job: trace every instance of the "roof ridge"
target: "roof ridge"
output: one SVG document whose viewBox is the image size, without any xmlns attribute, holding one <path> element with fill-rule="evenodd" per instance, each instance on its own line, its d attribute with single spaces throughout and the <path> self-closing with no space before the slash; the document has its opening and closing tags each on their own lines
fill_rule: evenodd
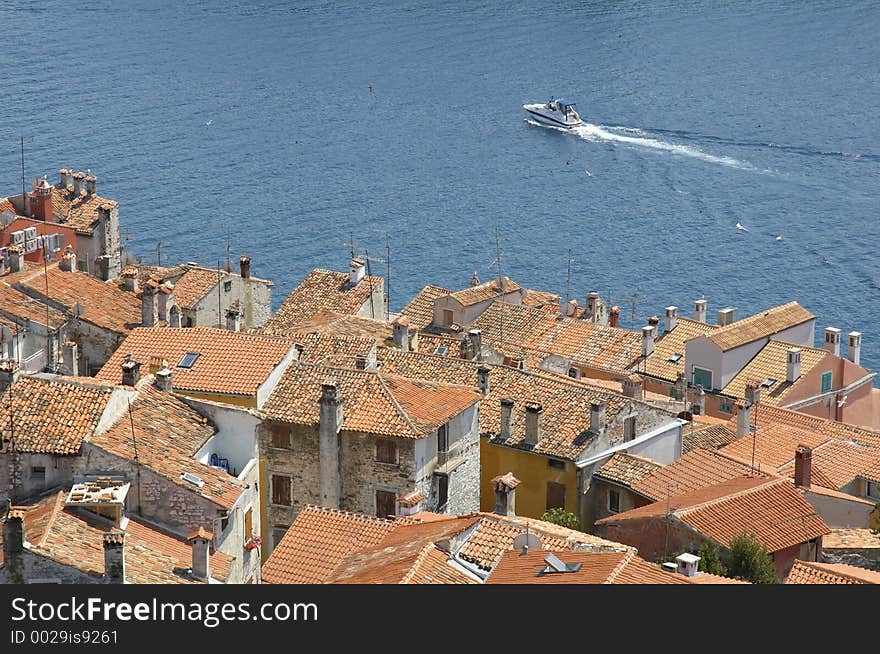
<svg viewBox="0 0 880 654">
<path fill-rule="evenodd" d="M 310 509 L 325 513 L 338 515 L 360 519 L 366 522 L 376 522 L 390 525 L 394 525 L 394 521 L 388 519 L 357 512 L 349 511 L 333 507 L 329 507 L 313 504 L 306 504 L 301 512 Z"/>
<path fill-rule="evenodd" d="M 613 584 L 616 579 L 623 570 L 631 561 L 635 554 L 632 550 L 627 550 L 624 554 L 624 556 L 621 560 L 612 570 L 602 583 L 603 584 Z"/>
<path fill-rule="evenodd" d="M 376 373 L 380 388 L 382 391 L 390 401 L 400 417 L 410 428 L 415 435 L 422 435 L 422 431 L 417 428 L 412 420 L 393 395 L 386 385 L 382 375 Z"/>
<path fill-rule="evenodd" d="M 694 512 L 728 500 L 737 499 L 754 491 L 787 481 L 784 477 L 771 477 L 763 482 L 742 490 L 707 500 L 698 504 L 679 509 L 675 509 L 671 512 L 681 518 L 686 516 Z M 752 478 L 752 475 L 743 475 L 739 478 Z M 721 482 L 719 485 L 729 482 Z"/>
<path fill-rule="evenodd" d="M 846 571 L 838 571 L 837 569 L 817 568 L 813 566 L 818 565 L 822 566 L 833 565 L 850 565 L 848 564 L 838 563 L 834 564 L 830 563 L 815 561 L 809 561 L 797 560 L 801 563 L 807 565 L 815 570 L 820 571 L 826 574 L 830 574 L 840 576 L 857 582 L 861 584 L 870 584 L 871 582 L 867 581 L 863 578 L 855 575 Z M 872 572 L 876 574 L 880 574 L 876 571 L 865 568 L 859 568 L 860 570 L 864 570 L 867 572 Z M 854 568 L 859 566 L 850 566 Z"/>
<path fill-rule="evenodd" d="M 407 571 L 398 583 L 401 584 L 409 584 L 410 581 L 415 575 L 421 565 L 430 553 L 432 548 L 441 551 L 434 542 L 428 542 L 421 550 Z"/>
<path fill-rule="evenodd" d="M 56 519 L 60 511 L 62 504 L 62 499 L 65 495 L 65 490 L 59 490 L 56 494 L 53 507 L 52 509 L 44 531 L 39 542 L 34 546 L 39 547 L 43 547 L 47 541 Z"/>
</svg>

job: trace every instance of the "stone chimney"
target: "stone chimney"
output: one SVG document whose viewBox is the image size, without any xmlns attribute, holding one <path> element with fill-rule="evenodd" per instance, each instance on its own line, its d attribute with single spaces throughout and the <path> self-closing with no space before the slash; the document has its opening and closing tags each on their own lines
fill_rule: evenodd
<svg viewBox="0 0 880 654">
<path fill-rule="evenodd" d="M 541 440 L 542 422 L 542 416 L 543 408 L 540 403 L 527 402 L 525 406 L 526 415 L 525 434 L 525 438 L 523 442 L 527 445 L 534 447 Z"/>
<path fill-rule="evenodd" d="M 409 352 L 409 333 L 410 319 L 405 316 L 401 316 L 392 321 L 393 337 L 393 341 L 399 348 L 403 352 Z"/>
<path fill-rule="evenodd" d="M 162 368 L 155 373 L 156 383 L 156 387 L 160 390 L 167 392 L 172 392 L 173 388 L 173 371 L 168 368 Z"/>
<path fill-rule="evenodd" d="M 92 195 L 96 194 L 96 176 L 87 171 L 87 173 L 84 178 L 85 188 L 87 194 Z"/>
<path fill-rule="evenodd" d="M 124 290 L 136 293 L 139 291 L 139 277 L 137 268 L 133 267 L 129 267 L 122 271 L 121 276 L 123 280 Z"/>
<path fill-rule="evenodd" d="M 744 437 L 751 433 L 750 410 L 750 405 L 741 399 L 736 402 L 736 410 L 737 424 L 736 435 L 737 439 Z"/>
<path fill-rule="evenodd" d="M 24 544 L 25 540 L 24 529 L 24 509 L 12 506 L 3 524 L 3 543 L 4 565 L 7 575 L 7 583 L 12 584 L 24 584 L 26 575 L 24 559 Z"/>
<path fill-rule="evenodd" d="M 170 323 L 170 312 L 171 308 L 174 304 L 174 285 L 169 282 L 163 282 L 158 288 L 158 293 L 156 294 L 157 304 L 157 320 L 166 322 L 166 324 Z"/>
<path fill-rule="evenodd" d="M 125 584 L 125 549 L 124 545 L 125 537 L 125 531 L 112 530 L 103 533 L 104 565 L 104 583 L 109 584 Z"/>
<path fill-rule="evenodd" d="M 59 170 L 60 180 L 60 187 L 65 190 L 69 189 L 73 183 L 72 174 L 72 170 L 67 168 L 63 168 Z"/>
<path fill-rule="evenodd" d="M 36 219 L 49 223 L 53 222 L 53 188 L 45 177 L 41 179 L 35 179 L 33 183 L 33 200 L 31 204 L 31 215 Z"/>
<path fill-rule="evenodd" d="M 653 353 L 654 347 L 654 327 L 649 325 L 642 328 L 642 356 L 648 357 Z"/>
<path fill-rule="evenodd" d="M 12 273 L 20 272 L 24 270 L 24 253 L 20 247 L 16 245 L 12 245 L 8 247 L 8 252 L 10 259 L 10 268 Z"/>
<path fill-rule="evenodd" d="M 466 335 L 463 340 L 459 344 L 459 355 L 461 359 L 468 360 L 472 360 L 475 356 L 473 343 L 471 340 L 469 335 Z"/>
<path fill-rule="evenodd" d="M 18 380 L 20 375 L 20 369 L 18 364 L 15 360 L 0 361 L 0 393 Z"/>
<path fill-rule="evenodd" d="M 600 434 L 605 430 L 606 414 L 606 408 L 607 404 L 604 400 L 597 402 L 591 402 L 590 411 L 590 426 L 589 431 L 595 434 Z"/>
<path fill-rule="evenodd" d="M 479 285 L 481 283 L 477 273 L 477 271 L 475 271 L 470 281 L 470 287 L 474 287 Z"/>
<path fill-rule="evenodd" d="M 677 320 L 677 306 L 670 306 L 665 308 L 665 315 L 664 332 L 669 333 L 675 328 Z"/>
<path fill-rule="evenodd" d="M 251 261 L 249 257 L 245 255 L 241 255 L 239 260 L 240 266 L 240 274 L 241 278 L 246 279 L 250 279 L 250 269 Z"/>
<path fill-rule="evenodd" d="M 800 377 L 801 361 L 801 356 L 802 350 L 799 348 L 788 348 L 787 353 L 786 382 L 791 383 L 795 382 Z"/>
<path fill-rule="evenodd" d="M 827 327 L 824 331 L 824 349 L 836 356 L 840 356 L 840 340 L 841 330 L 833 327 Z"/>
<path fill-rule="evenodd" d="M 142 301 L 142 326 L 147 327 L 151 327 L 155 326 L 158 320 L 158 304 L 157 300 L 158 288 L 158 284 L 154 279 L 149 279 L 143 284 Z"/>
<path fill-rule="evenodd" d="M 692 396 L 691 413 L 694 415 L 705 415 L 705 392 L 702 385 L 697 385 Z"/>
<path fill-rule="evenodd" d="M 350 262 L 349 283 L 352 287 L 356 286 L 365 278 L 365 263 L 362 259 L 353 258 Z"/>
<path fill-rule="evenodd" d="M 77 257 L 76 253 L 71 248 L 62 255 L 62 260 L 58 267 L 61 269 L 70 272 L 77 272 L 77 265 L 76 261 Z"/>
<path fill-rule="evenodd" d="M 718 315 L 718 326 L 725 326 L 730 324 L 736 321 L 736 315 L 737 307 L 728 307 L 723 309 L 719 310 Z"/>
<path fill-rule="evenodd" d="M 510 397 L 505 397 L 500 399 L 500 424 L 499 437 L 502 439 L 506 439 L 512 437 L 513 427 L 513 419 L 514 399 Z"/>
<path fill-rule="evenodd" d="M 210 545 L 213 540 L 213 533 L 206 530 L 202 527 L 199 528 L 188 535 L 187 540 L 190 544 L 192 549 L 192 575 L 197 579 L 204 581 L 208 581 L 211 575 L 210 564 Z"/>
<path fill-rule="evenodd" d="M 241 330 L 241 316 L 240 312 L 237 308 L 229 307 L 226 312 L 226 330 L 237 332 Z"/>
<path fill-rule="evenodd" d="M 66 341 L 62 347 L 63 369 L 65 375 L 74 376 L 78 376 L 78 350 L 77 343 L 73 341 Z"/>
<path fill-rule="evenodd" d="M 131 358 L 131 354 L 127 354 L 125 359 L 122 364 L 122 384 L 128 386 L 135 386 L 140 378 L 140 362 L 136 361 Z"/>
<path fill-rule="evenodd" d="M 320 401 L 319 442 L 321 505 L 332 508 L 340 508 L 341 485 L 339 445 L 339 435 L 343 422 L 343 404 L 342 397 L 335 379 L 326 379 L 322 385 L 322 393 Z"/>
<path fill-rule="evenodd" d="M 474 358 L 481 361 L 482 341 L 482 334 L 480 329 L 475 328 L 468 331 L 473 347 L 474 354 Z"/>
<path fill-rule="evenodd" d="M 653 338 L 656 340 L 659 327 L 660 318 L 655 315 L 648 318 L 648 325 L 654 328 L 653 333 Z"/>
<path fill-rule="evenodd" d="M 706 323 L 707 319 L 707 300 L 703 299 L 699 299 L 694 302 L 694 320 L 702 323 Z"/>
<path fill-rule="evenodd" d="M 477 385 L 483 396 L 488 396 L 490 391 L 490 367 L 482 365 L 477 368 Z"/>
<path fill-rule="evenodd" d="M 679 371 L 676 376 L 676 380 L 674 384 L 674 395 L 676 401 L 685 401 L 687 385 L 684 372 Z"/>
<path fill-rule="evenodd" d="M 493 478 L 491 482 L 495 493 L 495 500 L 493 512 L 499 515 L 510 517 L 515 517 L 515 489 L 521 482 L 514 476 L 511 471 L 503 475 Z"/>
<path fill-rule="evenodd" d="M 861 333 L 856 331 L 853 331 L 848 334 L 848 342 L 847 357 L 853 364 L 860 365 L 860 357 Z"/>
<path fill-rule="evenodd" d="M 72 173 L 73 183 L 73 193 L 75 197 L 81 196 L 85 189 L 84 182 L 85 174 L 77 171 Z"/>
<path fill-rule="evenodd" d="M 636 374 L 632 374 L 623 380 L 622 385 L 622 391 L 625 396 L 640 401 L 644 399 L 644 389 L 642 377 Z"/>
<path fill-rule="evenodd" d="M 809 487 L 811 484 L 811 470 L 812 448 L 802 444 L 799 444 L 796 449 L 795 456 L 795 470 L 794 481 L 796 486 L 801 487 Z"/>
<path fill-rule="evenodd" d="M 746 402 L 751 405 L 757 405 L 760 401 L 761 385 L 761 381 L 756 379 L 751 379 L 746 382 L 745 395 Z"/>
<path fill-rule="evenodd" d="M 610 310 L 610 327 L 619 327 L 620 310 L 619 306 L 613 306 Z"/>
</svg>

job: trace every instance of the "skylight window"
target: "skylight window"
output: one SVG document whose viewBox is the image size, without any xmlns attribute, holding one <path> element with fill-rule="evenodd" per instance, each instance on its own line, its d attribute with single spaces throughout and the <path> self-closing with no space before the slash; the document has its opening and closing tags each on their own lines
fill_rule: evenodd
<svg viewBox="0 0 880 654">
<path fill-rule="evenodd" d="M 187 352 L 180 361 L 177 365 L 178 368 L 184 368 L 188 369 L 192 367 L 200 355 L 200 353 L 194 352 Z"/>
<path fill-rule="evenodd" d="M 197 476 L 193 474 L 188 472 L 181 473 L 181 479 L 182 479 L 199 487 L 203 486 L 205 482 Z"/>
<path fill-rule="evenodd" d="M 681 359 L 683 355 L 679 353 L 675 353 L 670 357 L 669 357 L 668 361 L 672 363 L 676 363 Z"/>
<path fill-rule="evenodd" d="M 772 378 L 768 378 L 764 380 L 764 382 L 760 385 L 764 388 L 768 388 L 768 389 L 774 385 L 772 384 L 775 384 L 777 380 Z"/>
<path fill-rule="evenodd" d="M 440 355 L 446 355 L 448 352 L 448 347 L 444 345 L 436 348 L 435 353 L 435 354 Z"/>
<path fill-rule="evenodd" d="M 582 567 L 582 563 L 567 564 L 562 561 L 552 553 L 551 553 L 546 556 L 544 560 L 547 565 L 538 572 L 538 576 L 546 574 L 569 573 L 577 572 Z"/>
</svg>

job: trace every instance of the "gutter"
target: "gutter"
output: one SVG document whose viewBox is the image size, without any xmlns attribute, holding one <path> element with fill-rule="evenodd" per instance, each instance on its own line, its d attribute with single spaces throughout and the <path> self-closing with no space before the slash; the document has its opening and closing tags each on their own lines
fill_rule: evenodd
<svg viewBox="0 0 880 654">
<path fill-rule="evenodd" d="M 608 457 L 619 451 L 626 450 L 632 447 L 646 442 L 661 434 L 666 432 L 677 423 L 680 435 L 683 425 L 688 424 L 688 421 L 682 419 L 676 418 L 673 423 L 666 423 L 630 441 L 626 441 L 618 445 L 604 450 L 600 453 L 575 461 L 575 467 L 582 469 L 600 460 Z"/>
</svg>

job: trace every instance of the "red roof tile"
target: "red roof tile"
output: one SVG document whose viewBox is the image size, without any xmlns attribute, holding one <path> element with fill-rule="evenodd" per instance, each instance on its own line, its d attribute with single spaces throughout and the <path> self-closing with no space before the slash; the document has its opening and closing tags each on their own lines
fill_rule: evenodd
<svg viewBox="0 0 880 654">
<path fill-rule="evenodd" d="M 803 561 L 797 560 L 785 580 L 785 584 L 845 584 L 849 585 L 864 584 L 880 584 L 880 572 L 857 567 L 845 564 L 834 564 Z"/>
</svg>

